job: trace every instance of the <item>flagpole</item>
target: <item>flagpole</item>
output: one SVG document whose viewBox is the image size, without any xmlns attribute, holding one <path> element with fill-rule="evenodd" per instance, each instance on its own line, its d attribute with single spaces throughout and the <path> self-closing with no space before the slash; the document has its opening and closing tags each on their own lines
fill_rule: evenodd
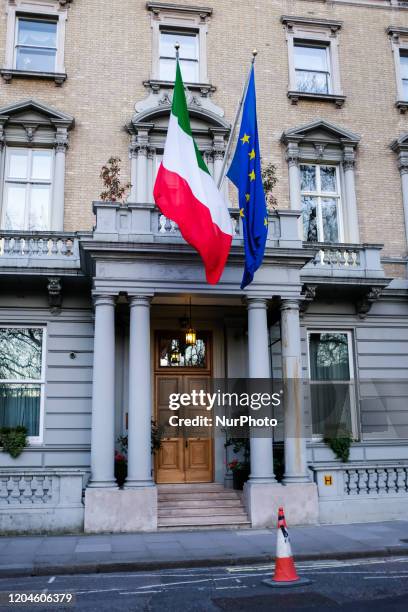
<svg viewBox="0 0 408 612">
<path fill-rule="evenodd" d="M 231 130 L 224 156 L 224 158 L 217 187 L 218 187 L 219 191 L 224 181 L 226 173 L 226 168 L 231 148 L 240 116 L 242 108 L 247 91 L 249 83 L 251 72 L 250 70 L 247 77 L 239 104 L 236 113 L 232 129 Z M 256 48 L 252 52 L 251 69 L 254 64 L 258 52 Z"/>
</svg>

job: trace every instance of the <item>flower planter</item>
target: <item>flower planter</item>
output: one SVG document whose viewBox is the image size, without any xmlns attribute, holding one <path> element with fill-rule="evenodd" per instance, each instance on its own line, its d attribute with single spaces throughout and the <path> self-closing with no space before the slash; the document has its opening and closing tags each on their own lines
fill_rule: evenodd
<svg viewBox="0 0 408 612">
<path fill-rule="evenodd" d="M 236 490 L 242 490 L 245 483 L 248 480 L 250 471 L 249 465 L 245 467 L 240 468 L 242 469 L 237 469 L 233 470 L 233 488 Z"/>
</svg>

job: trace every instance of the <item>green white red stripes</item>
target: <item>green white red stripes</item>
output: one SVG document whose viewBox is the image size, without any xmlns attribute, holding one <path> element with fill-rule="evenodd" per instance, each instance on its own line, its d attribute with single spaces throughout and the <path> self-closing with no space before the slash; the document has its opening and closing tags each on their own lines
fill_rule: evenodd
<svg viewBox="0 0 408 612">
<path fill-rule="evenodd" d="M 178 63 L 172 107 L 163 159 L 159 169 L 154 189 L 155 202 L 165 216 L 176 222 L 185 240 L 198 251 L 202 258 L 205 266 L 207 282 L 211 284 L 217 283 L 224 269 L 231 245 L 233 229 L 227 205 L 217 188 L 199 151 L 192 136 L 183 84 Z"/>
</svg>

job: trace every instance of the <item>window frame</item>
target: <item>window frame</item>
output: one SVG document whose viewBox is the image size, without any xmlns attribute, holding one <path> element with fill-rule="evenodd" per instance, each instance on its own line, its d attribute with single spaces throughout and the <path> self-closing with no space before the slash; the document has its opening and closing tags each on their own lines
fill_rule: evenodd
<svg viewBox="0 0 408 612">
<path fill-rule="evenodd" d="M 300 99 L 313 99 L 321 101 L 333 102 L 338 107 L 343 106 L 345 99 L 342 89 L 340 75 L 339 50 L 339 38 L 338 33 L 342 26 L 342 22 L 316 18 L 299 17 L 283 15 L 280 20 L 284 26 L 288 50 L 288 90 L 287 95 L 292 104 L 297 104 Z M 297 89 L 297 82 L 295 64 L 295 47 L 298 43 L 306 46 L 327 47 L 327 62 L 329 77 L 329 93 L 303 92 Z"/>
<path fill-rule="evenodd" d="M 149 1 L 146 6 L 151 15 L 152 43 L 152 55 L 151 82 L 157 82 L 160 84 L 167 84 L 172 82 L 161 79 L 160 74 L 160 41 L 161 31 L 174 31 L 186 34 L 190 32 L 197 35 L 198 53 L 198 80 L 195 82 L 186 81 L 187 84 L 200 89 L 200 85 L 210 88 L 207 70 L 207 45 L 208 19 L 212 13 L 212 9 L 197 7 L 177 5 L 166 7 L 162 3 Z"/>
<path fill-rule="evenodd" d="M 317 42 L 306 40 L 294 39 L 293 44 L 293 59 L 295 74 L 295 83 L 297 84 L 297 71 L 325 74 L 327 79 L 327 92 L 323 92 L 322 96 L 332 94 L 333 89 L 332 84 L 332 71 L 330 53 L 330 45 L 325 42 Z M 298 69 L 296 66 L 296 54 L 295 50 L 297 47 L 325 49 L 327 71 Z M 321 95 L 321 92 L 310 92 L 302 91 L 302 93 L 317 95 Z M 302 90 L 296 88 L 297 92 Z"/>
<path fill-rule="evenodd" d="M 309 327 L 306 331 L 307 341 L 307 367 L 309 384 L 319 383 L 319 381 L 312 381 L 311 374 L 310 339 L 310 334 L 316 334 L 335 333 L 347 335 L 349 367 L 349 373 L 350 377 L 349 381 L 335 381 L 336 384 L 342 383 L 350 385 L 350 418 L 353 442 L 360 440 L 360 434 L 356 385 L 356 369 L 354 359 L 355 352 L 354 345 L 354 335 L 352 329 L 330 328 L 313 328 Z M 313 433 L 313 420 L 311 400 L 310 396 L 312 440 L 317 442 L 323 440 L 322 436 Z M 325 381 L 326 384 L 332 381 Z"/>
<path fill-rule="evenodd" d="M 344 235 L 343 214 L 341 180 L 339 164 L 329 163 L 322 161 L 321 163 L 313 162 L 307 162 L 299 161 L 299 176 L 300 186 L 299 184 L 302 212 L 303 214 L 302 197 L 304 196 L 315 197 L 317 200 L 317 220 L 318 238 L 317 243 L 332 244 L 340 244 L 344 243 Z M 322 166 L 335 168 L 336 177 L 337 193 L 331 192 L 323 192 L 319 189 L 315 192 L 306 192 L 301 189 L 301 166 L 314 166 L 319 168 L 316 174 L 316 187 L 321 189 L 320 167 Z M 320 201 L 325 197 L 335 199 L 337 200 L 336 211 L 337 209 L 338 237 L 338 241 L 335 243 L 329 243 L 324 240 L 320 240 L 319 235 L 324 238 L 323 231 L 322 206 Z M 312 244 L 316 243 L 309 242 L 303 234 L 303 241 Z"/>
<path fill-rule="evenodd" d="M 18 49 L 22 47 L 24 48 L 28 48 L 51 49 L 55 51 L 54 60 L 54 70 L 52 72 L 56 72 L 58 45 L 58 18 L 25 15 L 23 14 L 17 14 L 16 18 L 14 50 L 13 59 L 13 68 L 16 70 L 25 70 L 21 68 L 17 68 L 17 63 Z M 19 27 L 21 20 L 41 23 L 54 23 L 56 26 L 56 47 L 47 47 L 32 45 L 23 45 L 19 44 Z M 44 70 L 34 70 L 31 72 L 50 72 Z"/>
<path fill-rule="evenodd" d="M 162 34 L 166 33 L 176 35 L 185 36 L 187 35 L 196 39 L 197 59 L 186 58 L 180 57 L 180 66 L 182 71 L 182 62 L 191 62 L 195 64 L 197 71 L 197 80 L 193 81 L 185 81 L 187 82 L 198 83 L 200 74 L 200 49 L 199 30 L 195 31 L 194 29 L 183 30 L 182 28 L 172 28 L 164 26 L 159 28 L 159 48 L 158 52 L 159 56 L 159 74 L 160 80 L 166 80 L 161 78 L 161 59 L 174 60 L 174 65 L 176 62 L 176 58 L 168 56 L 161 56 L 161 38 Z"/>
<path fill-rule="evenodd" d="M 0 323 L 0 329 L 42 329 L 42 347 L 41 370 L 41 379 L 17 379 L 19 380 L 0 379 L 0 384 L 35 384 L 40 386 L 40 400 L 39 423 L 39 436 L 28 436 L 27 439 L 29 445 L 42 445 L 44 440 L 45 403 L 46 387 L 47 348 L 47 325 L 33 325 L 29 324 L 23 325 L 6 324 Z"/>
<path fill-rule="evenodd" d="M 41 0 L 7 0 L 6 12 L 7 16 L 7 27 L 4 65 L 0 72 L 5 82 L 10 82 L 13 77 L 21 77 L 54 80 L 56 85 L 60 86 L 67 78 L 64 62 L 65 48 L 66 23 L 68 16 L 68 6 L 72 0 L 68 0 L 63 4 L 58 0 L 47 0 L 47 4 Z M 18 23 L 19 19 L 56 22 L 56 44 L 55 63 L 53 71 L 35 71 L 16 68 L 18 36 Z"/>
<path fill-rule="evenodd" d="M 42 231 L 44 230 L 33 230 L 27 229 L 27 224 L 31 201 L 30 201 L 32 185 L 50 185 L 49 195 L 47 227 L 44 231 L 51 231 L 52 212 L 55 168 L 55 150 L 51 148 L 37 147 L 25 147 L 7 146 L 5 150 L 3 175 L 2 196 L 2 202 L 0 222 L 0 227 L 4 228 L 8 197 L 8 184 L 23 184 L 30 187 L 26 191 L 25 207 L 24 212 L 24 229 L 16 231 Z M 43 151 L 49 151 L 51 154 L 51 176 L 49 181 L 42 179 L 33 179 L 31 175 L 32 169 L 33 152 L 38 150 Z M 20 178 L 10 179 L 8 175 L 8 171 L 10 160 L 10 152 L 17 151 L 28 151 L 28 176 L 24 179 Z"/>
</svg>

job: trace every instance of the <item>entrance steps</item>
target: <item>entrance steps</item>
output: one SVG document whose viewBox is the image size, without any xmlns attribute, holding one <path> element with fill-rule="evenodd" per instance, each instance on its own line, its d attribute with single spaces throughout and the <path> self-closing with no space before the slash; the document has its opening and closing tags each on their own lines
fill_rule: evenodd
<svg viewBox="0 0 408 612">
<path fill-rule="evenodd" d="M 250 523 L 238 492 L 231 489 L 225 489 L 221 483 L 173 484 L 158 485 L 158 528 L 164 530 L 212 528 L 250 528 Z"/>
</svg>

